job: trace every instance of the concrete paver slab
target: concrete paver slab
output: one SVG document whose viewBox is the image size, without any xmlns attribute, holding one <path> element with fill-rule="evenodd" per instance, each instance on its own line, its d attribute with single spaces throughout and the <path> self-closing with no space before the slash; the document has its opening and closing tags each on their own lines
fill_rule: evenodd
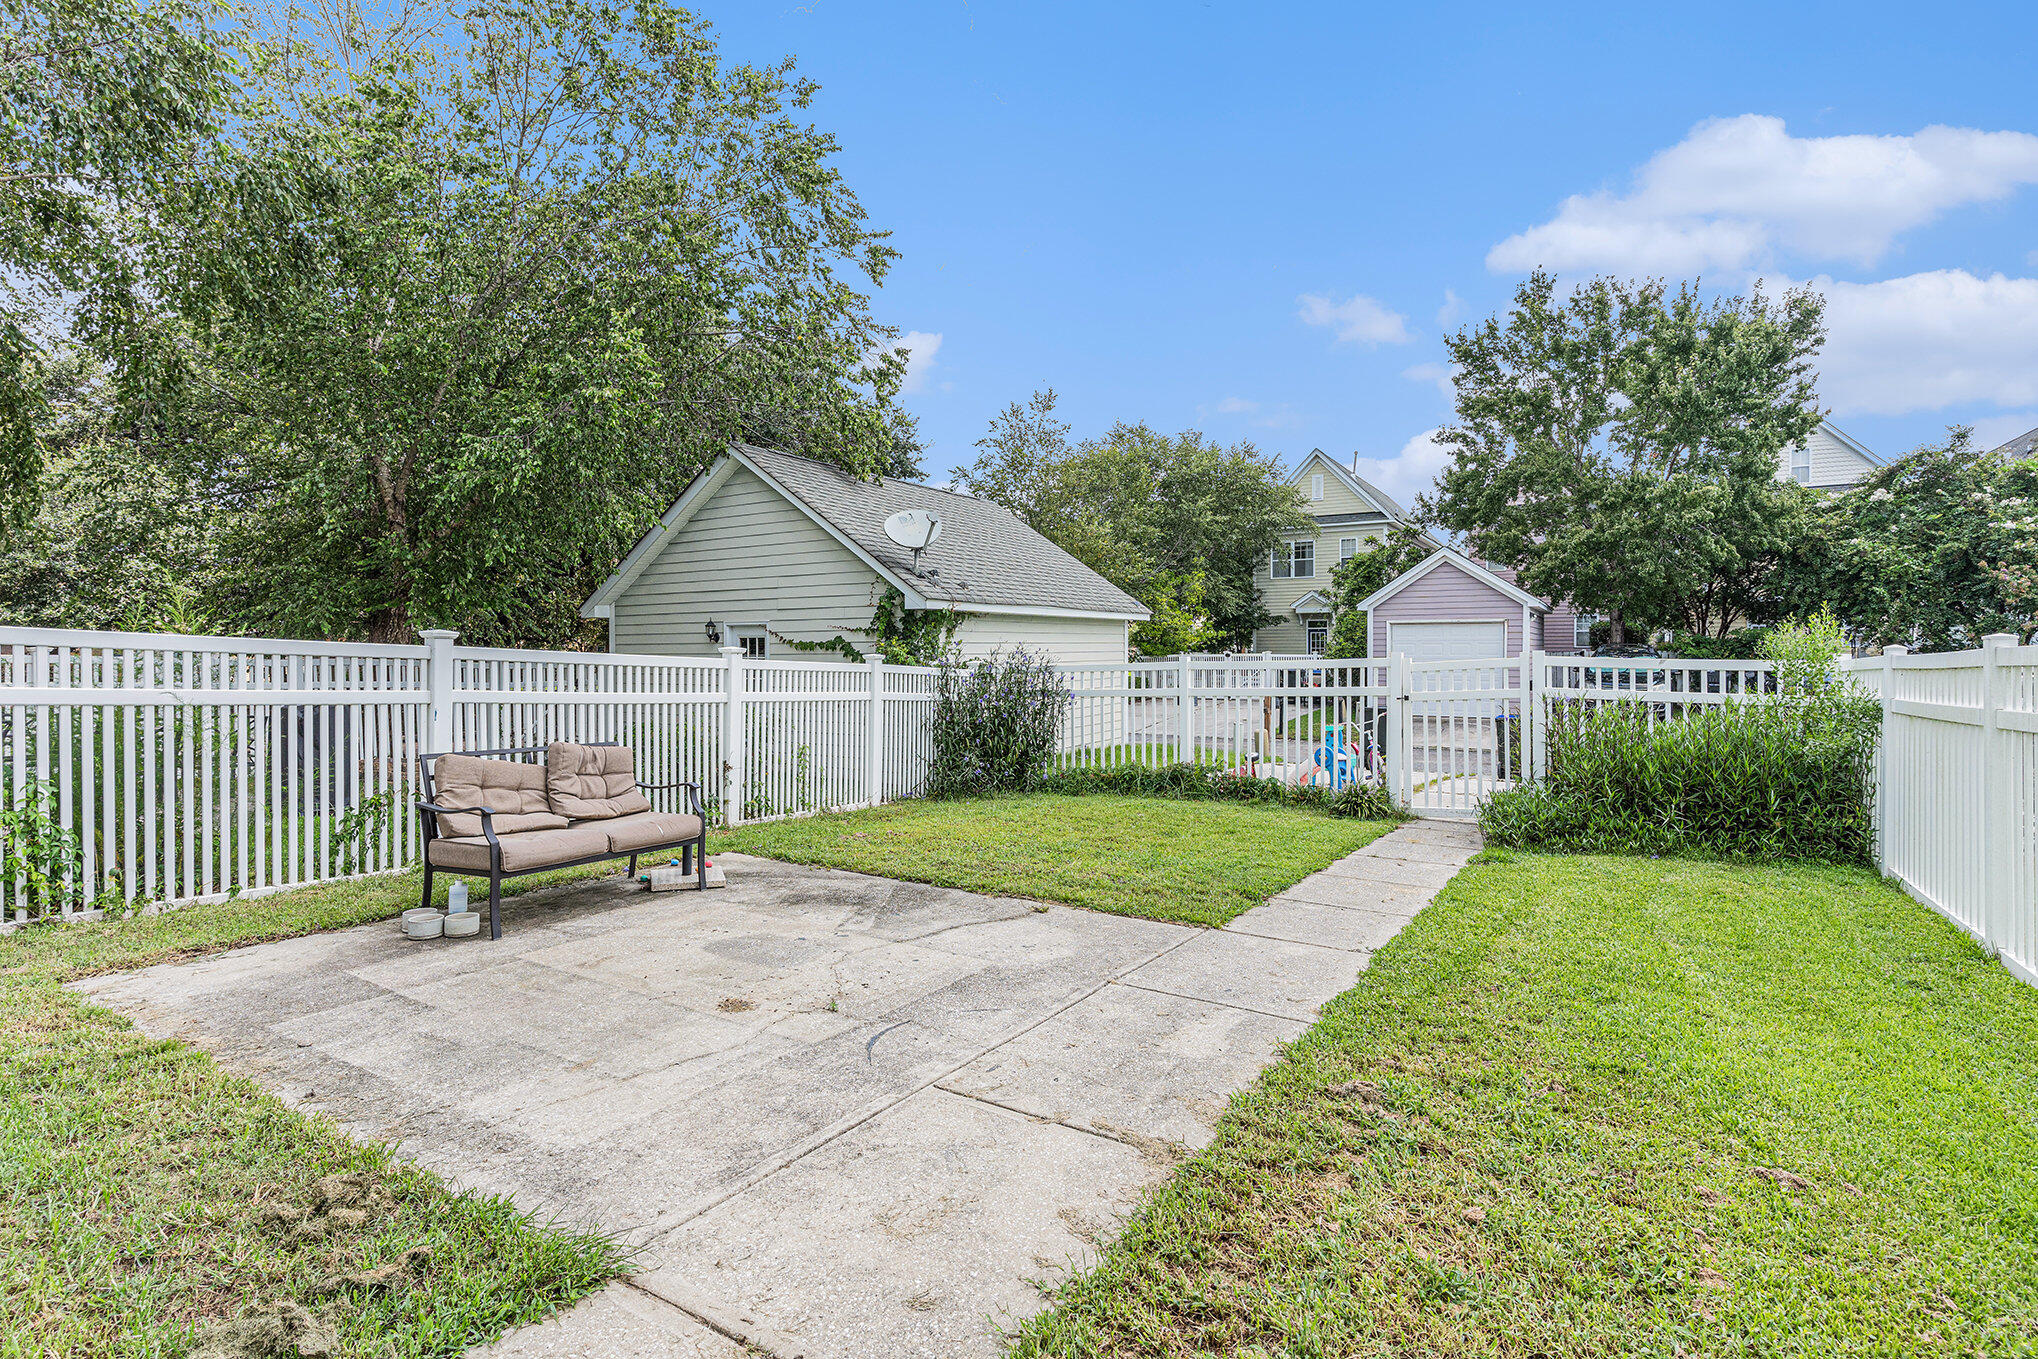
<svg viewBox="0 0 2038 1359">
<path fill-rule="evenodd" d="M 746 1351 L 736 1342 L 702 1324 L 677 1307 L 628 1284 L 617 1281 L 567 1311 L 507 1335 L 495 1343 L 470 1352 L 471 1359 L 745 1359 Z"/>
<path fill-rule="evenodd" d="M 1230 1095 L 1250 1081 L 1277 1053 L 1280 1044 L 1301 1034 L 1303 1022 L 1122 985 L 1109 985 L 1020 1036 L 998 1046 L 938 1083 L 941 1088 L 1025 1113 L 1118 1136 L 1151 1139 L 1195 1149 L 1205 1144 Z"/>
<path fill-rule="evenodd" d="M 1365 957 L 1342 949 L 1212 930 L 1124 976 L 1123 983 L 1170 994 L 1244 1008 L 1288 1019 L 1312 1021 L 1323 1003 L 1351 986 L 1365 966 Z"/>
<path fill-rule="evenodd" d="M 1434 890 L 1347 876 L 1332 876 L 1326 873 L 1319 873 L 1298 883 L 1271 899 L 1274 903 L 1301 902 L 1368 909 L 1409 919 L 1429 904 L 1434 896 Z"/>
<path fill-rule="evenodd" d="M 1228 931 L 1367 953 L 1386 945 L 1409 921 L 1408 915 L 1302 901 L 1273 901 L 1241 914 L 1226 926 Z"/>
<path fill-rule="evenodd" d="M 1417 863 L 1361 852 L 1346 857 L 1322 870 L 1320 876 L 1335 878 L 1356 878 L 1367 881 L 1419 888 L 1431 893 L 1445 885 L 1457 870 L 1457 865 Z"/>
<path fill-rule="evenodd" d="M 1403 862 L 1435 864 L 1461 868 L 1481 847 L 1469 841 L 1450 842 L 1382 837 L 1392 843 L 1376 841 L 1355 852 L 1358 857 L 1395 859 Z"/>
<path fill-rule="evenodd" d="M 1123 1143 L 937 1090 L 925 1090 L 840 1137 L 789 1168 L 684 1225 L 648 1250 L 640 1282 L 653 1293 L 724 1316 L 735 1309 L 754 1316 L 809 1356 L 942 1355 L 997 1352 L 997 1327 L 1012 1325 L 1042 1308 L 1041 1287 L 1094 1260 L 1093 1242 L 1112 1233 L 1156 1169 L 1139 1152 Z"/>
</svg>

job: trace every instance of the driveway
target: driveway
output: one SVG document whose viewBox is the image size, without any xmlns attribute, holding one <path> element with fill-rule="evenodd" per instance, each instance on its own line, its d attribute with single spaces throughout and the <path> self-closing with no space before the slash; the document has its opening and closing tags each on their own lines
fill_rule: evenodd
<svg viewBox="0 0 2038 1359">
<path fill-rule="evenodd" d="M 557 1320 L 505 1339 L 494 1353 L 707 1356 L 828 1356 L 997 1354 L 1001 1329 L 1041 1309 L 1042 1291 L 1088 1263 L 1139 1197 L 1184 1151 L 1205 1143 L 1231 1092 L 1248 1083 L 1477 848 L 1475 829 L 1420 823 L 1396 831 L 1217 932 L 728 855 L 726 890 L 650 895 L 612 879 L 529 894 L 508 904 L 504 940 L 405 942 L 389 923 L 274 943 L 79 985 L 152 1035 L 186 1038 L 298 1106 L 326 1113 L 363 1138 L 387 1140 L 457 1185 L 507 1195 L 524 1208 L 613 1231 L 641 1248 L 636 1275 Z"/>
</svg>

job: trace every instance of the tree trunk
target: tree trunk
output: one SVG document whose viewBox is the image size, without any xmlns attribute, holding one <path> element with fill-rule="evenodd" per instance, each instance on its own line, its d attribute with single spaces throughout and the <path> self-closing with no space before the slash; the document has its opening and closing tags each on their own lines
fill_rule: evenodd
<svg viewBox="0 0 2038 1359">
<path fill-rule="evenodd" d="M 1622 614 L 1620 610 L 1616 609 L 1610 615 L 1609 645 L 1619 646 L 1625 644 L 1625 628 Z"/>
<path fill-rule="evenodd" d="M 375 611 L 367 619 L 367 640 L 374 643 L 407 644 L 416 642 L 416 635 L 410 624 L 407 613 L 400 605 L 392 604 Z"/>
</svg>

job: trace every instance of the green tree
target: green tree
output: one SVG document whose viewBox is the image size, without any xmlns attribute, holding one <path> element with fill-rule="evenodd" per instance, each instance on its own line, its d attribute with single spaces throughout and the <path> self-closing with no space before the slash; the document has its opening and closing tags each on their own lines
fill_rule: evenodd
<svg viewBox="0 0 2038 1359">
<path fill-rule="evenodd" d="M 1784 570 L 1786 604 L 1805 613 L 1826 606 L 1868 642 L 1945 650 L 1975 646 L 1984 635 L 2006 631 L 2026 638 L 2038 629 L 2038 459 L 2010 460 L 1971 447 L 1967 429 L 1955 427 L 1946 442 L 1916 450 L 1821 504 L 1813 513 Z"/>
<path fill-rule="evenodd" d="M 1760 603 L 1766 567 L 1781 554 L 1804 492 L 1776 478 L 1779 457 L 1818 426 L 1810 362 L 1824 339 L 1820 299 L 1804 288 L 1771 301 L 1762 293 L 1705 301 L 1691 282 L 1670 295 L 1661 283 L 1595 279 L 1560 300 L 1554 278 L 1540 271 L 1520 285 L 1511 310 L 1446 340 L 1456 372 L 1455 423 L 1438 435 L 1453 459 L 1420 509 L 1428 519 L 1465 535 L 1477 556 L 1514 564 L 1524 588 L 1611 617 L 1617 642 L 1627 626 L 1682 623 L 1695 633 L 1724 632 Z"/>
<path fill-rule="evenodd" d="M 162 364 L 191 374 L 164 415 L 225 509 L 221 608 L 243 628 L 395 640 L 437 623 L 499 641 L 540 641 L 571 630 L 571 608 L 707 458 L 733 438 L 755 437 L 868 474 L 911 464 L 911 431 L 892 401 L 904 368 L 857 283 L 877 284 L 895 255 L 840 177 L 834 140 L 800 120 L 816 91 L 786 64 L 765 68 L 723 62 L 706 24 L 657 0 L 637 5 L 516 0 L 469 10 L 448 36 L 373 26 L 352 10 L 315 38 L 286 33 L 250 65 L 231 172 L 259 179 L 279 166 L 320 188 L 314 209 L 275 217 L 272 203 L 187 204 L 160 273 L 178 281 L 155 332 Z M 296 237 L 294 272 L 250 287 L 235 264 L 247 237 L 268 230 Z"/>
<path fill-rule="evenodd" d="M 1253 572 L 1285 532 L 1312 523 L 1279 462 L 1248 443 L 1220 446 L 1194 430 L 1167 436 L 1144 424 L 1119 422 L 1101 437 L 1071 445 L 1068 426 L 1054 416 L 1055 396 L 1051 390 L 1010 406 L 993 421 L 974 463 L 953 473 L 958 486 L 1008 508 L 1045 536 L 1156 611 L 1140 649 L 1150 655 L 1192 638 L 1200 646 L 1247 646 L 1255 629 L 1270 621 L 1255 592 Z M 1198 580 L 1194 604 L 1185 593 Z"/>
<path fill-rule="evenodd" d="M 1337 563 L 1332 572 L 1333 621 L 1325 655 L 1330 658 L 1352 658 L 1369 656 L 1369 618 L 1356 605 L 1435 551 L 1435 545 L 1414 526 L 1398 523 L 1383 537 L 1373 542 L 1364 550 Z"/>
<path fill-rule="evenodd" d="M 36 432 L 39 468 L 35 515 L 0 543 L 0 623 L 34 626 L 194 632 L 208 630 L 201 603 L 211 570 L 214 514 L 201 489 L 181 482 L 173 475 L 174 462 L 126 432 L 117 420 L 102 368 L 82 347 L 67 345 L 51 350 L 42 363 Z"/>
<path fill-rule="evenodd" d="M 204 27 L 202 6 L 182 0 L 0 0 L 0 244 L 0 511 L 17 524 L 33 510 L 49 381 L 43 369 L 58 358 L 66 334 L 114 345 L 130 331 L 147 289 L 135 256 L 140 239 L 212 137 L 230 63 L 225 43 Z M 258 277 L 266 254 L 257 251 L 242 267 Z"/>
</svg>

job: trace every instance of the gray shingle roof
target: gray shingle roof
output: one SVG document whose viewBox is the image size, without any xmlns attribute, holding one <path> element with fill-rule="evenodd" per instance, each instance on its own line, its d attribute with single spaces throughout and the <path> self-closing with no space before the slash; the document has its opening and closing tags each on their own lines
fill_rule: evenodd
<svg viewBox="0 0 2038 1359">
<path fill-rule="evenodd" d="M 874 481 L 859 480 L 831 464 L 743 444 L 742 455 L 868 555 L 928 598 L 966 608 L 971 604 L 1086 611 L 1147 618 L 1149 610 L 1037 532 L 999 505 L 960 493 L 891 478 Z M 941 516 L 943 536 L 922 554 L 916 572 L 912 553 L 891 541 L 882 528 L 887 516 L 904 509 L 926 509 Z"/>
<path fill-rule="evenodd" d="M 2038 456 L 2038 428 L 2034 428 L 1996 447 L 1992 452 L 2013 459 L 2020 459 Z"/>
</svg>

